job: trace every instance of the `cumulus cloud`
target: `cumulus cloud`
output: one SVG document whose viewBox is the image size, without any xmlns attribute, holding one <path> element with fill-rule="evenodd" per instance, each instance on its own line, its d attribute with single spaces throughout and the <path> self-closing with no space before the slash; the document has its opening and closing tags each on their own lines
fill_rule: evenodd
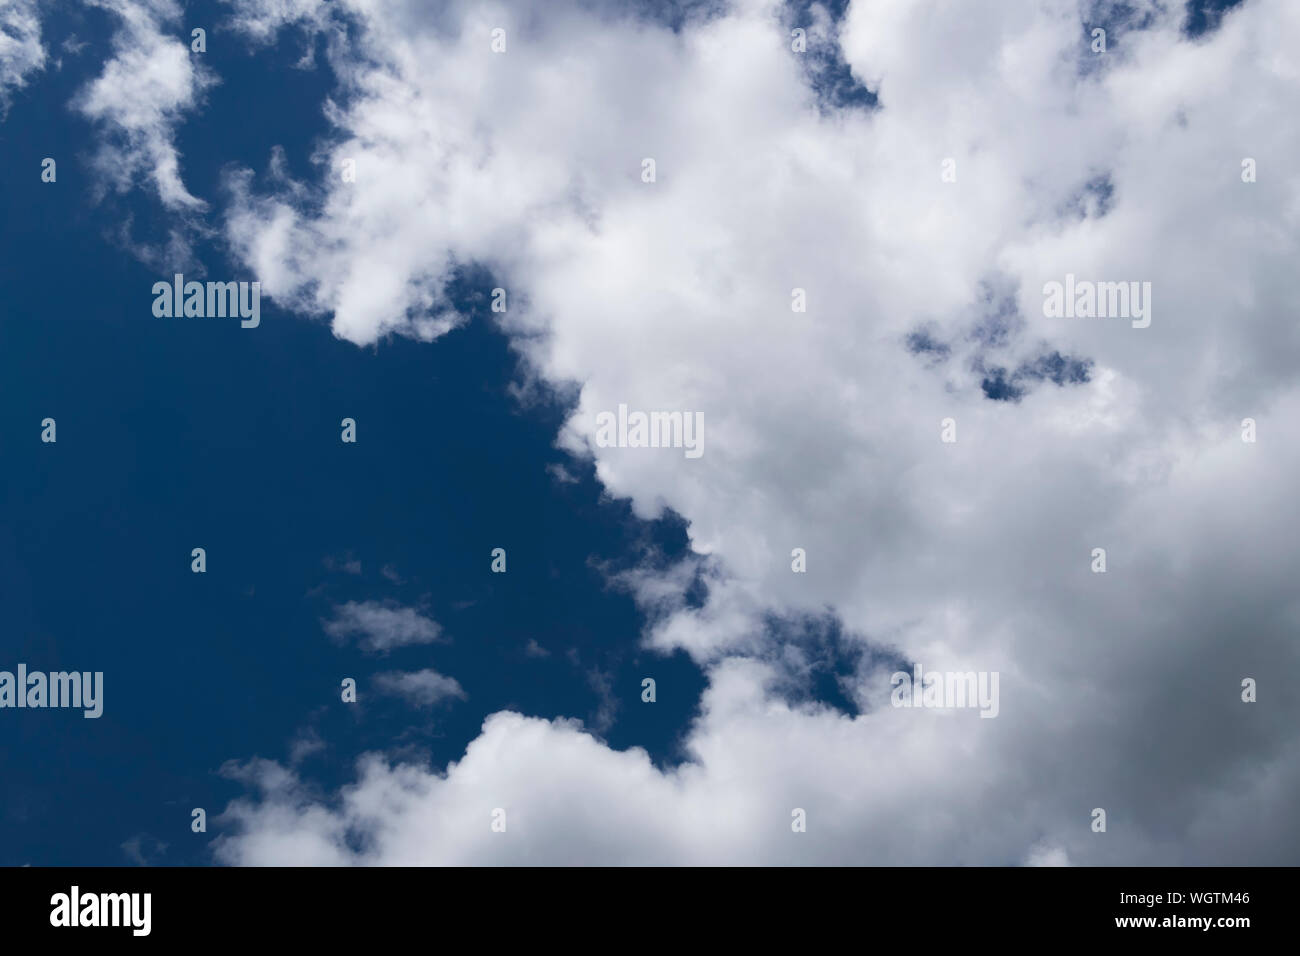
<svg viewBox="0 0 1300 956">
<path fill-rule="evenodd" d="M 459 682 L 432 669 L 422 669 L 414 672 L 386 672 L 375 675 L 372 683 L 380 693 L 402 697 L 416 706 L 427 707 L 468 698 Z"/>
<path fill-rule="evenodd" d="M 401 646 L 433 643 L 443 640 L 441 626 L 415 609 L 377 601 L 349 601 L 333 608 L 333 617 L 320 621 L 325 633 L 336 640 L 356 639 L 367 650 L 384 653 Z"/>
<path fill-rule="evenodd" d="M 360 344 L 394 332 L 432 339 L 454 325 L 444 288 L 461 263 L 482 263 L 511 294 L 505 325 L 544 381 L 581 384 L 579 404 L 559 440 L 646 518 L 669 506 L 688 519 L 695 558 L 678 568 L 623 575 L 651 616 L 650 646 L 687 649 L 707 670 L 711 684 L 683 766 L 660 771 L 639 751 L 613 752 L 573 724 L 497 713 L 447 773 L 368 757 L 338 810 L 314 803 L 293 777 L 265 766 L 245 776 L 262 794 L 232 806 L 219 853 L 228 862 L 591 862 L 1294 863 L 1300 830 L 1285 809 L 1300 797 L 1299 704 L 1279 692 L 1244 705 L 1240 681 L 1266 674 L 1274 689 L 1300 678 L 1296 551 L 1276 516 L 1289 513 L 1300 456 L 1290 425 L 1300 413 L 1292 268 L 1300 234 L 1300 184 L 1285 172 L 1297 150 L 1299 7 L 1283 0 L 1248 3 L 1194 42 L 1174 5 L 986 0 L 858 3 L 814 32 L 876 99 L 830 107 L 791 45 L 781 4 L 744 0 L 673 29 L 585 3 L 555 3 L 539 18 L 522 3 L 383 4 L 342 3 L 357 29 L 356 47 L 331 52 L 341 90 L 327 112 L 337 131 L 314 184 L 235 177 L 227 236 L 270 294 Z M 889 669 L 865 653 L 850 685 L 856 716 L 785 700 L 781 629 L 764 625 L 829 609 L 861 646 L 935 669 L 1000 672 L 1002 704 L 995 721 L 889 707 Z M 704 412 L 705 456 L 595 445 L 595 417 L 619 406 Z M 1152 283 L 1152 323 L 1045 317 L 1043 286 L 1066 277 Z M 1092 53 L 1088 33 L 1100 18 L 1110 28 L 1107 54 Z M 487 829 L 494 806 L 512 811 L 508 840 Z M 684 594 L 702 574 L 710 587 L 702 607 Z M 1108 809 L 1109 833 L 1090 832 L 1092 808 Z M 808 833 L 790 834 L 794 807 L 808 810 Z M 507 53 L 490 51 L 492 28 L 507 30 Z M 361 852 L 340 836 L 355 830 L 372 837 Z M 1246 417 L 1258 422 L 1258 443 L 1240 440 Z M 806 550 L 807 573 L 792 573 L 792 549 Z M 1108 550 L 1106 573 L 1091 568 L 1097 547 Z M 939 440 L 950 417 L 958 440 Z"/>
<path fill-rule="evenodd" d="M 439 771 L 371 754 L 359 760 L 357 780 L 327 802 L 295 775 L 268 761 L 254 761 L 228 770 L 257 792 L 226 807 L 214 848 L 218 861 L 239 865 L 303 865 L 626 864 L 979 864 L 1060 863 L 1081 847 L 1092 860 L 1195 858 L 1195 850 L 1164 845 L 1138 827 L 1096 852 L 1106 838 L 1071 824 L 1074 807 L 1051 799 L 1060 793 L 1029 760 L 1008 766 L 972 759 L 967 750 L 988 748 L 988 730 L 1008 745 L 1017 733 L 1010 724 L 934 714 L 919 723 L 910 712 L 886 707 L 870 720 L 853 720 L 824 707 L 794 708 L 771 699 L 762 686 L 771 673 L 757 664 L 732 660 L 716 669 L 690 742 L 691 761 L 663 772 L 641 750 L 612 751 L 571 721 L 551 721 L 504 712 L 490 716 L 462 759 Z M 1235 859 L 1265 856 L 1277 818 L 1256 815 L 1285 812 L 1261 781 L 1251 782 L 1231 799 L 1235 836 L 1251 842 L 1228 852 Z M 1038 839 L 1047 828 L 1066 834 L 1068 843 L 1044 854 Z M 506 810 L 506 834 L 491 832 L 492 812 Z M 791 831 L 792 812 L 805 810 L 807 833 Z M 1195 822 L 1207 832 L 1223 818 L 1209 811 Z"/>
<path fill-rule="evenodd" d="M 180 39 L 181 7 L 171 0 L 88 0 L 88 4 L 108 10 L 119 19 L 119 28 L 113 38 L 114 56 L 105 63 L 101 73 L 78 93 L 73 106 L 100 127 L 101 141 L 93 165 L 111 189 L 125 192 L 143 178 L 148 181 L 164 205 L 176 211 L 205 209 L 206 204 L 187 190 L 181 176 L 180 157 L 175 144 L 175 128 L 185 114 L 198 106 L 204 92 L 217 78 L 193 59 L 188 44 Z"/>
<path fill-rule="evenodd" d="M 46 61 L 46 51 L 41 42 L 41 28 L 35 0 L 0 0 L 0 120 L 4 117 L 12 91 L 24 87 L 30 74 L 43 68 Z"/>
</svg>

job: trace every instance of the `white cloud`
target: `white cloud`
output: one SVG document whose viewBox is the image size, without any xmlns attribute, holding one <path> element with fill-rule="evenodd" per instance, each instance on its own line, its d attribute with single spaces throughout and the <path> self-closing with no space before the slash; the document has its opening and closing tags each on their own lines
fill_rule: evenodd
<svg viewBox="0 0 1300 956">
<path fill-rule="evenodd" d="M 24 87 L 30 74 L 43 68 L 46 61 L 46 52 L 41 42 L 41 27 L 35 0 L 0 0 L 0 120 L 4 117 L 12 91 Z"/>
<path fill-rule="evenodd" d="M 114 54 L 97 77 L 79 92 L 73 104 L 82 114 L 101 125 L 102 140 L 95 158 L 95 168 L 113 190 L 126 191 L 141 177 L 147 177 L 163 204 L 175 210 L 203 210 L 207 205 L 188 191 L 182 180 L 179 155 L 175 143 L 175 126 L 200 103 L 203 91 L 217 81 L 214 75 L 195 60 L 180 28 L 181 7 L 170 0 L 87 0 L 88 4 L 109 10 L 122 21 L 113 39 Z"/>
<path fill-rule="evenodd" d="M 386 672 L 375 675 L 372 682 L 380 693 L 403 697 L 416 706 L 429 707 L 467 697 L 459 682 L 432 669 L 422 669 L 414 672 Z"/>
<path fill-rule="evenodd" d="M 657 769 L 642 750 L 612 751 L 570 721 L 549 721 L 506 712 L 491 715 L 462 758 L 442 772 L 369 754 L 359 762 L 357 783 L 343 788 L 337 805 L 325 803 L 282 767 L 261 760 L 227 770 L 259 789 L 255 797 L 234 801 L 219 821 L 225 832 L 213 842 L 218 860 L 236 865 L 303 865 L 628 864 L 975 864 L 1060 863 L 1080 851 L 1093 860 L 1195 859 L 1195 848 L 1162 845 L 1141 827 L 1106 836 L 1090 833 L 1089 806 L 1073 806 L 1068 797 L 1089 779 L 1088 768 L 1061 763 L 1047 776 L 1036 770 L 1046 753 L 1027 754 L 1011 765 L 988 761 L 989 750 L 1014 749 L 1018 730 L 1009 723 L 927 713 L 919 722 L 911 712 L 886 708 L 871 717 L 853 720 L 828 710 L 792 709 L 763 693 L 764 667 L 733 660 L 718 668 L 690 743 L 692 761 L 668 772 Z M 1253 780 L 1229 798 L 1234 837 L 1249 842 L 1227 851 L 1227 858 L 1280 857 L 1273 844 L 1280 805 L 1270 798 L 1265 784 Z M 1039 836 L 1048 828 L 1065 838 L 1048 853 L 1039 850 Z M 506 809 L 506 833 L 491 832 L 492 810 Z M 806 811 L 807 832 L 791 832 L 792 810 Z M 1209 813 L 1194 823 L 1208 829 L 1223 821 Z"/>
<path fill-rule="evenodd" d="M 357 602 L 350 601 L 334 607 L 332 619 L 321 620 L 322 626 L 327 635 L 339 641 L 356 637 L 367 650 L 384 653 L 401 646 L 432 643 L 443 640 L 441 626 L 413 608 L 374 601 Z"/>
<path fill-rule="evenodd" d="M 773 3 L 751 0 L 677 32 L 570 2 L 534 19 L 522 5 L 454 3 L 433 19 L 421 4 L 350 2 L 358 46 L 332 55 L 342 86 L 316 208 L 302 201 L 313 186 L 237 179 L 227 235 L 271 295 L 306 313 L 330 315 L 335 335 L 363 344 L 394 331 L 432 339 L 452 324 L 443 284 L 458 262 L 485 263 L 511 293 L 507 325 L 544 379 L 582 384 L 580 404 L 560 439 L 645 517 L 668 505 L 689 519 L 692 546 L 708 559 L 710 598 L 695 610 L 680 597 L 696 566 L 626 576 L 657 617 L 650 643 L 690 650 L 712 678 L 705 715 L 687 740 L 694 762 L 663 773 L 636 752 L 614 753 L 569 725 L 496 714 L 448 775 L 369 761 L 337 813 L 304 803 L 287 778 L 230 815 L 243 832 L 221 843 L 223 858 L 243 862 L 347 861 L 340 827 L 372 830 L 371 862 L 1013 862 L 1058 858 L 1080 863 L 1285 862 L 1300 833 L 1282 808 L 1300 796 L 1300 767 L 1291 734 L 1300 706 L 1278 693 L 1249 706 L 1237 697 L 1242 676 L 1300 679 L 1294 582 L 1300 563 L 1285 528 L 1300 458 L 1290 427 L 1300 414 L 1300 334 L 1293 321 L 1300 185 L 1285 172 L 1300 146 L 1293 110 L 1300 82 L 1289 53 L 1300 40 L 1300 7 L 1262 0 L 1228 14 L 1219 32 L 1194 45 L 1180 35 L 1182 11 L 1143 4 L 1146 30 L 1114 22 L 1109 58 L 1093 62 L 1074 0 L 854 3 L 836 33 L 846 62 L 879 90 L 879 111 L 820 110 Z M 856 718 L 783 704 L 771 667 L 782 649 L 762 621 L 830 608 L 854 638 L 936 668 L 1001 672 L 1001 715 L 983 722 L 887 707 L 888 675 L 864 665 L 851 690 L 865 712 Z M 593 447 L 594 415 L 619 405 L 703 411 L 706 456 Z M 1153 324 L 1043 317 L 1041 286 L 1065 275 L 1153 283 Z M 1088 384 L 1039 383 L 1017 404 L 987 400 L 981 379 L 1056 351 L 1094 361 Z M 935 361 L 907 353 L 905 338 L 923 325 L 949 350 Z M 519 828 L 500 840 L 486 826 L 492 806 L 514 807 Z M 789 809 L 809 809 L 807 839 L 791 844 Z M 1104 836 L 1088 829 L 1096 805 L 1116 820 Z M 1260 421 L 1258 444 L 1239 441 L 1242 417 Z M 1090 573 L 1091 548 L 1108 548 L 1108 573 Z M 508 53 L 490 53 L 492 27 L 508 29 Z M 807 549 L 808 573 L 790 573 L 791 548 Z M 957 443 L 939 442 L 940 419 L 958 420 Z M 1109 198 L 1081 203 L 1088 183 L 1105 182 Z M 808 312 L 790 312 L 792 288 L 807 289 Z M 1259 182 L 1241 182 L 1244 157 L 1258 160 Z M 658 182 L 640 181 L 645 156 L 657 160 Z M 940 181 L 943 159 L 955 159 L 957 182 Z M 356 183 L 338 177 L 343 159 L 356 160 Z"/>
<path fill-rule="evenodd" d="M 289 766 L 297 766 L 309 757 L 325 751 L 326 744 L 317 731 L 310 726 L 297 731 L 290 743 L 289 750 Z"/>
<path fill-rule="evenodd" d="M 228 25 L 261 45 L 273 41 L 278 31 L 288 25 L 299 24 L 310 29 L 323 27 L 328 17 L 328 5 L 319 0 L 222 0 L 231 10 Z"/>
</svg>

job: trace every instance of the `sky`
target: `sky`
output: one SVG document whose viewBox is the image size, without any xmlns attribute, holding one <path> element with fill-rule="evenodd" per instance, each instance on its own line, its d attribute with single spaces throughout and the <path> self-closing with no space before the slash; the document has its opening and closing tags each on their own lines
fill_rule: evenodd
<svg viewBox="0 0 1300 956">
<path fill-rule="evenodd" d="M 1300 854 L 1300 663 L 1294 527 L 1300 351 L 1293 278 L 1300 229 L 1299 8 L 1286 0 L 922 0 L 488 3 L 355 0 L 0 0 L 0 598 L 0 670 L 102 672 L 103 712 L 0 706 L 0 864 L 117 865 L 1129 865 L 1294 864 Z M 159 315 L 154 286 L 184 280 L 259 284 L 259 319 Z M 996 675 L 993 706 L 899 707 L 898 674 Z M 701 423 L 697 451 L 609 440 L 598 423 L 620 411 L 674 411 Z M 1048 288 L 1134 282 L 1124 315 L 1052 314 Z"/>
</svg>

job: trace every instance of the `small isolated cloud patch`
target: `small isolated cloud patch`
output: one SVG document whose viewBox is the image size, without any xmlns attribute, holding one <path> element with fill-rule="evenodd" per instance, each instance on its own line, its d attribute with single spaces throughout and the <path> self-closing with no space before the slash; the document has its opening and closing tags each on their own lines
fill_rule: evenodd
<svg viewBox="0 0 1300 956">
<path fill-rule="evenodd" d="M 123 0 L 92 0 L 93 5 L 108 9 L 121 20 L 113 39 L 114 56 L 104 64 L 103 72 L 78 92 L 72 106 L 98 127 L 100 143 L 92 164 L 109 188 L 124 193 L 141 178 L 149 180 L 164 206 L 173 210 L 204 210 L 207 203 L 189 193 L 181 178 L 179 153 L 175 145 L 175 130 L 185 114 L 198 107 L 206 89 L 217 82 L 216 76 L 195 62 L 186 43 L 177 38 L 182 8 L 168 0 L 156 0 L 151 4 L 128 3 Z"/>
<path fill-rule="evenodd" d="M 428 707 L 468 698 L 459 683 L 453 678 L 443 675 L 432 669 L 423 669 L 411 672 L 387 672 L 376 675 L 373 679 L 374 686 L 380 693 L 400 697 L 417 706 Z"/>
<path fill-rule="evenodd" d="M 412 608 L 373 601 L 360 602 L 350 601 L 334 608 L 334 618 L 321 620 L 325 633 L 336 640 L 343 641 L 355 638 L 368 650 L 379 653 L 386 653 L 394 648 L 409 645 L 434 643 L 442 640 L 442 626 Z"/>
</svg>

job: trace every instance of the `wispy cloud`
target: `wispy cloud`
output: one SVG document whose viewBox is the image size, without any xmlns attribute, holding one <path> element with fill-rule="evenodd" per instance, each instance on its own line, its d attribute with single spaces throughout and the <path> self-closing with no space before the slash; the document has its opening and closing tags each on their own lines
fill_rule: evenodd
<svg viewBox="0 0 1300 956">
<path fill-rule="evenodd" d="M 43 68 L 46 60 L 46 52 L 41 42 L 41 30 L 35 0 L 0 0 L 0 120 L 4 117 L 9 101 L 9 93 L 26 85 L 28 75 Z"/>
<path fill-rule="evenodd" d="M 434 643 L 443 640 L 441 625 L 412 608 L 405 607 L 389 602 L 366 601 L 362 602 L 350 601 L 334 607 L 332 619 L 322 619 L 321 623 L 327 635 L 338 640 L 357 639 L 367 650 L 383 653 L 400 646 Z"/>
<path fill-rule="evenodd" d="M 468 697 L 459 683 L 453 678 L 443 675 L 432 669 L 424 669 L 413 672 L 387 672 L 376 675 L 372 680 L 377 692 L 401 697 L 418 706 L 429 707 L 459 699 L 463 700 Z"/>
<path fill-rule="evenodd" d="M 199 104 L 203 91 L 218 81 L 213 74 L 201 65 L 175 31 L 180 21 L 181 8 L 170 0 L 89 0 L 91 5 L 109 10 L 122 21 L 113 38 L 114 54 L 97 77 L 76 94 L 72 106 L 99 126 L 101 141 L 93 163 L 106 186 L 123 193 L 143 178 L 149 180 L 163 204 L 171 209 L 203 210 L 207 203 L 191 194 L 182 181 L 179 156 L 175 143 L 175 128 L 185 114 Z"/>
</svg>

